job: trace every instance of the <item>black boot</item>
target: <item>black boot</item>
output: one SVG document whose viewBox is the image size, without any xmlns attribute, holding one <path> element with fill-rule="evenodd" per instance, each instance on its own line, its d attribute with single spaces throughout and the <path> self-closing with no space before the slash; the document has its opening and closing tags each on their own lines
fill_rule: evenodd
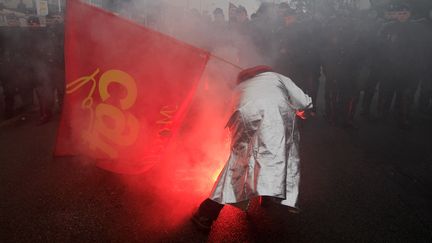
<svg viewBox="0 0 432 243">
<path fill-rule="evenodd" d="M 199 230 L 207 232 L 210 231 L 211 227 L 213 223 L 217 218 L 220 212 L 224 206 L 223 204 L 220 204 L 210 199 L 205 199 L 200 205 L 198 209 L 194 214 L 191 219 L 194 224 Z"/>
</svg>

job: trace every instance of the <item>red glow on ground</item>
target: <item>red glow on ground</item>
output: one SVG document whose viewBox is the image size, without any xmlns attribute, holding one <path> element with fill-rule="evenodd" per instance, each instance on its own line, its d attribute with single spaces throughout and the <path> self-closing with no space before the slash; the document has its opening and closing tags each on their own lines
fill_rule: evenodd
<svg viewBox="0 0 432 243">
<path fill-rule="evenodd" d="M 181 124 L 174 124 L 180 126 L 176 135 L 170 146 L 164 148 L 165 155 L 163 161 L 157 162 L 151 170 L 137 177 L 124 176 L 125 181 L 130 189 L 130 199 L 126 200 L 141 213 L 147 215 L 141 218 L 149 218 L 148 214 L 153 214 L 157 221 L 151 223 L 157 228 L 176 227 L 189 218 L 200 202 L 209 196 L 214 183 L 217 179 L 229 155 L 230 138 L 228 132 L 225 128 L 232 93 L 232 89 L 238 70 L 213 60 L 211 60 L 202 78 L 188 112 Z M 178 120 L 174 116 L 173 121 Z"/>
<path fill-rule="evenodd" d="M 296 115 L 302 119 L 305 120 L 306 118 L 306 116 L 305 111 L 296 111 Z"/>
<path fill-rule="evenodd" d="M 218 179 L 219 175 L 223 168 L 229 155 L 229 145 L 225 140 L 225 143 L 223 145 L 223 149 L 220 154 L 215 154 L 216 161 L 220 162 L 219 163 L 219 165 L 216 170 L 215 169 L 213 173 L 211 176 L 211 181 L 214 183 Z"/>
<path fill-rule="evenodd" d="M 215 172 L 212 176 L 211 178 L 214 183 L 217 179 L 222 169 L 221 167 L 219 170 L 215 171 Z"/>
</svg>

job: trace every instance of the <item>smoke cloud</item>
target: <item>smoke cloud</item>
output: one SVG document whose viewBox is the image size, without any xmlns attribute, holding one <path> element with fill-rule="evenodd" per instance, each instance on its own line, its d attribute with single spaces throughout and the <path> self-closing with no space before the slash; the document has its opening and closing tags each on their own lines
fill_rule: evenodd
<svg viewBox="0 0 432 243">
<path fill-rule="evenodd" d="M 124 199 L 126 207 L 132 207 L 138 214 L 143 213 L 143 219 L 156 219 L 150 224 L 156 231 L 169 227 L 176 227 L 189 217 L 200 201 L 208 197 L 214 183 L 228 156 L 230 141 L 225 125 L 231 113 L 230 106 L 231 94 L 236 82 L 236 76 L 243 66 L 251 65 L 253 58 L 259 58 L 250 40 L 222 26 L 217 26 L 219 31 L 213 28 L 213 21 L 203 22 L 202 16 L 191 10 L 180 9 L 174 5 L 161 4 L 156 1 L 142 5 L 123 4 L 113 11 L 121 18 L 125 18 L 187 43 L 193 46 L 202 48 L 212 53 L 203 74 L 191 105 L 179 131 L 173 137 L 169 147 L 164 148 L 166 155 L 160 160 L 154 162 L 149 170 L 137 175 L 126 174 L 120 176 L 129 190 Z M 157 90 L 154 94 L 137 101 L 137 106 L 142 108 L 136 116 L 146 117 L 146 111 L 150 114 L 158 113 L 160 108 L 151 104 L 164 104 L 168 107 L 177 107 L 181 104 L 169 103 L 185 90 L 175 77 L 165 84 L 170 89 L 165 89 L 155 82 L 146 83 L 146 76 L 134 77 L 150 90 Z M 109 59 L 121 56 L 125 58 L 120 65 L 130 68 L 136 66 L 139 70 L 142 65 L 133 65 L 128 51 L 137 52 L 125 48 L 132 48 L 123 43 L 124 48 L 111 48 L 109 57 L 99 57 L 100 63 L 110 63 Z M 97 43 L 101 39 L 112 39 L 109 28 L 101 29 L 96 17 L 86 25 L 91 28 L 91 42 Z M 165 53 L 156 53 L 151 65 L 160 66 L 161 70 L 153 70 L 163 76 L 172 78 L 172 66 L 176 63 L 153 63 L 161 61 L 156 57 Z M 75 137 L 82 138 L 82 125 L 75 125 Z M 130 155 L 123 153 L 116 163 L 127 163 Z M 147 151 L 139 142 L 134 146 L 134 151 Z M 163 43 L 155 43 L 155 50 L 164 50 Z M 71 111 L 82 114 L 82 108 L 79 104 Z M 82 115 L 75 115 L 77 124 L 83 124 Z M 87 85 L 81 89 L 86 95 L 92 87 Z M 154 124 L 140 124 L 141 130 Z M 170 48 L 170 55 L 180 57 L 182 53 L 173 53 Z M 250 58 L 239 58 L 242 51 Z M 85 145 L 78 150 L 86 151 L 90 150 Z M 94 72 L 89 66 L 87 76 Z M 108 67 L 100 66 L 102 72 Z M 146 51 L 143 46 L 138 52 Z M 101 44 L 93 49 L 102 48 Z M 80 52 L 78 47 L 73 51 Z M 147 221 L 142 225 L 150 225 Z M 116 41 L 122 43 L 123 39 Z"/>
<path fill-rule="evenodd" d="M 228 157 L 230 141 L 225 125 L 231 113 L 230 102 L 238 71 L 248 67 L 265 64 L 272 66 L 281 62 L 278 58 L 283 54 L 297 55 L 297 50 L 280 48 L 286 40 L 297 42 L 309 53 L 315 51 L 309 43 L 326 51 L 325 47 L 331 44 L 340 47 L 339 43 L 347 43 L 355 38 L 357 45 L 355 49 L 348 46 L 345 50 L 354 50 L 355 55 L 373 53 L 368 47 L 376 32 L 377 21 L 367 13 L 353 11 L 351 15 L 344 11 L 335 11 L 329 1 L 320 1 L 315 5 L 302 5 L 298 2 L 312 3 L 314 1 L 291 1 L 282 7 L 276 4 L 284 1 L 273 1 L 257 0 L 247 6 L 247 1 L 231 1 L 238 6 L 244 4 L 248 11 L 246 16 L 241 17 L 240 7 L 235 18 L 229 17 L 228 2 L 222 11 L 214 9 L 219 5 L 191 5 L 179 4 L 180 1 L 136 0 L 134 1 L 110 1 L 114 4 L 101 6 L 117 15 L 209 52 L 211 56 L 203 75 L 191 106 L 181 128 L 170 147 L 166 148 L 167 156 L 156 164 L 149 170 L 139 175 L 121 175 L 122 180 L 129 189 L 125 197 L 125 204 L 135 209 L 137 213 L 147 214 L 145 218 L 156 219 L 152 224 L 157 230 L 167 226 L 176 227 L 189 217 L 200 201 L 207 197 L 218 174 Z M 23 68 L 21 73 L 34 74 L 40 82 L 39 87 L 50 86 L 42 90 L 52 94 L 45 94 L 48 100 L 52 100 L 53 83 L 44 83 L 53 75 L 49 63 L 40 63 L 36 55 Z M 289 37 L 277 34 L 290 20 L 287 15 L 293 15 L 287 7 L 296 8 L 296 17 L 301 26 Z M 19 56 L 14 56 L 13 51 L 22 47 L 13 45 L 18 35 L 8 32 L 2 32 L 10 46 L 1 50 L 6 59 L 24 60 Z M 108 35 L 89 19 L 88 25 L 93 28 L 92 34 L 95 39 Z M 35 46 L 30 46 L 27 50 L 41 49 L 39 45 L 48 45 L 42 49 L 54 48 L 55 43 L 39 40 Z M 168 74 L 170 66 L 176 63 L 162 63 L 168 68 L 154 71 Z M 162 95 L 154 94 L 154 102 L 161 103 Z M 182 84 L 173 79 L 170 87 L 181 87 Z M 320 75 L 319 69 L 324 60 L 319 60 L 317 79 Z M 371 63 L 371 56 L 360 56 Z M 314 61 L 315 57 L 311 55 L 311 59 L 301 60 L 307 62 Z M 80 113 L 80 107 L 75 107 L 72 112 Z M 332 57 L 332 50 L 328 50 L 326 57 Z M 154 209 L 150 217 L 148 208 Z M 346 29 L 350 30 L 354 29 L 362 31 L 341 31 Z M 145 82 L 145 77 L 139 77 L 141 82 Z M 175 92 L 164 96 L 176 96 Z M 310 58 L 301 54 L 299 58 Z M 131 61 L 125 55 L 125 62 Z M 1 82 L 8 78 L 0 77 Z M 173 107 L 179 104 L 166 104 Z M 77 114 L 79 124 L 83 123 L 80 119 Z M 3 84 L 3 90 L 9 89 Z M 145 115 L 145 108 L 140 115 Z M 144 129 L 147 124 L 141 124 Z M 44 92 L 38 92 L 43 96 Z M 1 64 L 3 70 L 5 66 Z"/>
<path fill-rule="evenodd" d="M 149 170 L 140 175 L 122 175 L 123 182 L 131 189 L 124 202 L 140 212 L 146 212 L 146 218 L 158 219 L 151 224 L 156 228 L 175 227 L 188 218 L 201 201 L 209 195 L 213 184 L 228 157 L 230 144 L 229 135 L 224 127 L 231 113 L 230 106 L 231 95 L 235 84 L 237 74 L 241 69 L 260 64 L 274 65 L 279 52 L 277 48 L 279 41 L 274 33 L 279 25 L 278 10 L 273 3 L 265 3 L 258 9 L 256 19 L 250 20 L 249 15 L 242 19 L 235 19 L 226 12 L 200 12 L 196 9 L 185 8 L 167 1 L 128 1 L 109 7 L 115 14 L 192 45 L 206 50 L 212 54 L 207 65 L 193 102 L 181 128 L 170 147 L 166 148 L 167 155 Z M 92 38 L 110 37 L 106 31 L 100 31 L 99 26 L 90 21 L 89 26 L 93 27 Z M 164 95 L 154 95 L 153 99 L 154 103 L 163 103 L 161 99 L 170 100 L 166 97 L 177 95 L 162 91 Z M 168 68 L 154 71 L 170 76 L 170 66 L 176 63 L 161 63 Z M 180 89 L 180 85 L 174 78 L 169 85 Z M 147 109 L 152 105 L 141 104 Z M 140 82 L 145 82 L 145 77 L 141 77 Z M 179 104 L 166 104 L 173 107 Z M 149 212 L 148 207 L 156 209 Z M 125 63 L 129 62 L 125 54 Z M 143 128 L 149 124 L 141 124 Z M 149 86 L 158 85 L 148 83 Z M 119 52 L 125 51 L 119 48 Z"/>
</svg>

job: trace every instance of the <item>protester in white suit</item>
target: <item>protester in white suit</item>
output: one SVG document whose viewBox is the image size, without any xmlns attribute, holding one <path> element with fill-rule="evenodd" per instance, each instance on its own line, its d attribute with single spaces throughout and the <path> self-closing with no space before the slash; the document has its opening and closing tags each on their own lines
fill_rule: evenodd
<svg viewBox="0 0 432 243">
<path fill-rule="evenodd" d="M 208 199 L 202 202 L 198 210 L 192 218 L 193 222 L 202 229 L 210 229 L 213 222 L 218 216 L 220 211 L 225 204 L 230 204 L 245 209 L 250 199 L 259 196 L 264 196 L 277 203 L 288 206 L 293 209 L 297 208 L 297 201 L 299 190 L 300 173 L 299 168 L 299 133 L 296 121 L 296 114 L 302 114 L 301 111 L 312 108 L 312 100 L 288 78 L 280 74 L 273 72 L 268 66 L 258 66 L 242 71 L 238 77 L 238 84 L 235 91 L 233 113 L 227 125 L 231 133 L 231 147 L 230 156 L 218 178 Z"/>
</svg>

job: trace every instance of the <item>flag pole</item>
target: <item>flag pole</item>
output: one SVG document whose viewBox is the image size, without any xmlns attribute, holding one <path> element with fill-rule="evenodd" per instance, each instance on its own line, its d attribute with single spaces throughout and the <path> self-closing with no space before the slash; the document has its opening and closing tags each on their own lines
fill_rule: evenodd
<svg viewBox="0 0 432 243">
<path fill-rule="evenodd" d="M 234 63 L 222 58 L 212 54 L 211 52 L 210 55 L 210 56 L 214 58 L 224 62 L 233 66 L 239 69 L 243 70 L 245 68 L 238 66 L 240 65 L 234 64 Z"/>
</svg>

